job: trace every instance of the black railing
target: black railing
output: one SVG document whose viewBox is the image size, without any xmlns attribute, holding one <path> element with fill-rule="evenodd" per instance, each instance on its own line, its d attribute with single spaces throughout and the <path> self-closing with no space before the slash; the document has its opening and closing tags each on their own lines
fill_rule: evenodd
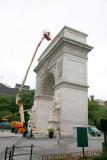
<svg viewBox="0 0 107 160">
<path fill-rule="evenodd" d="M 33 152 L 33 148 L 37 146 L 33 146 L 33 144 L 30 145 L 32 146 L 17 146 L 13 145 L 13 146 L 9 148 L 10 147 L 6 147 L 5 151 L 5 155 L 4 160 L 14 160 L 12 159 L 16 156 L 20 156 L 29 155 L 29 160 L 32 160 L 32 156 L 34 153 Z M 30 148 L 30 152 L 25 153 L 21 153 L 15 154 L 16 149 L 20 149 L 21 148 Z"/>
<path fill-rule="evenodd" d="M 83 160 L 83 153 L 81 152 L 72 152 L 70 153 L 66 153 L 52 154 L 41 155 L 39 156 L 39 160 L 81 160 L 82 159 Z M 102 152 L 100 151 L 85 151 L 85 155 L 84 160 L 87 160 L 91 158 L 100 156 Z"/>
</svg>

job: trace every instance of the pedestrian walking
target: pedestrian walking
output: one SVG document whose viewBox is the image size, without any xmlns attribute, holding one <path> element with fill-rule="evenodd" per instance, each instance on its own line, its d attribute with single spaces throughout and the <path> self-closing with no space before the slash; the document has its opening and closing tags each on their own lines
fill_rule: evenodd
<svg viewBox="0 0 107 160">
<path fill-rule="evenodd" d="M 26 137 L 29 138 L 31 137 L 31 126 L 29 125 L 27 129 L 27 133 Z"/>
<path fill-rule="evenodd" d="M 25 130 L 23 133 L 23 134 L 24 139 L 27 135 L 27 133 L 28 131 L 26 127 Z"/>
<path fill-rule="evenodd" d="M 35 138 L 34 135 L 36 133 L 36 129 L 34 125 L 31 130 L 32 136 L 32 138 Z"/>
</svg>

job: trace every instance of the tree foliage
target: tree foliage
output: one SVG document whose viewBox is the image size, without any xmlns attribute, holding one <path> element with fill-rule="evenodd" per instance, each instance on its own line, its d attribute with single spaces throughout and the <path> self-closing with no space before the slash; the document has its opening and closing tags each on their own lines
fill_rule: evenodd
<svg viewBox="0 0 107 160">
<path fill-rule="evenodd" d="M 19 115 L 15 115 L 16 112 L 17 114 L 19 110 L 17 106 L 16 105 L 16 96 L 14 95 L 0 95 L 0 119 L 1 119 L 6 116 L 11 116 L 7 119 L 10 121 L 17 120 L 19 121 L 20 118 Z M 33 99 L 34 95 L 34 90 L 29 90 L 31 91 L 23 91 L 20 95 L 21 98 L 23 103 L 24 109 L 24 110 L 29 109 L 32 107 L 34 98 Z M 26 112 L 25 115 L 26 120 L 28 120 L 28 116 Z"/>
<path fill-rule="evenodd" d="M 92 98 L 88 100 L 88 115 L 89 123 L 90 125 L 94 125 L 98 127 L 99 129 L 100 127 L 100 120 L 103 119 L 107 119 L 107 107 L 99 104 L 96 100 L 93 99 L 95 98 L 90 97 Z"/>
<path fill-rule="evenodd" d="M 11 110 L 13 112 L 17 110 L 16 108 L 15 110 L 15 96 L 9 95 L 1 95 L 0 98 L 0 111 L 2 111 Z M 13 109 L 14 110 L 12 110 L 12 109 Z"/>
<path fill-rule="evenodd" d="M 17 106 L 16 108 L 16 96 L 14 95 L 0 95 L 0 120 L 3 117 L 7 116 L 12 115 L 12 116 L 9 117 L 9 121 L 15 120 L 19 120 L 20 119 L 19 115 L 13 115 L 16 113 L 19 111 L 18 108 Z M 98 105 L 100 104 L 94 99 L 94 95 L 93 97 L 92 95 L 90 99 L 88 99 L 88 115 L 89 123 L 90 125 L 94 125 L 98 127 L 100 127 L 100 119 L 107 119 L 107 107 L 105 106 Z M 26 91 L 24 90 L 20 95 L 22 102 L 23 102 L 24 110 L 31 109 L 32 106 L 34 101 L 34 90 Z M 29 117 L 28 116 L 27 112 L 24 113 L 26 122 L 27 122 Z"/>
<path fill-rule="evenodd" d="M 20 96 L 21 99 L 23 103 L 24 109 L 24 110 L 31 109 L 32 105 L 33 107 L 34 97 L 34 90 L 30 90 L 30 92 L 28 91 L 23 91 Z M 24 113 L 25 117 L 25 121 L 27 122 L 29 118 L 29 116 L 27 112 Z"/>
<path fill-rule="evenodd" d="M 26 109 L 30 109 L 32 107 L 34 100 L 34 90 L 29 90 L 31 91 L 23 91 L 20 96 L 21 99 L 23 103 L 25 111 Z"/>
</svg>

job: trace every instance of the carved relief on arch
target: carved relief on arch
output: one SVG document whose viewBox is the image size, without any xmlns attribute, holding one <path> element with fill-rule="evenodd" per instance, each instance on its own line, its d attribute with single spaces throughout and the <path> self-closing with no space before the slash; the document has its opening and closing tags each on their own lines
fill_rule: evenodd
<svg viewBox="0 0 107 160">
<path fill-rule="evenodd" d="M 44 62 L 43 62 L 37 72 L 38 75 L 42 75 L 43 74 L 48 70 L 48 65 L 49 67 L 48 63 L 50 62 L 46 61 Z"/>
<path fill-rule="evenodd" d="M 36 84 L 35 93 L 35 97 L 37 97 L 40 93 L 40 77 L 38 75 L 36 78 Z"/>
<path fill-rule="evenodd" d="M 62 59 L 58 61 L 56 65 L 56 79 L 59 80 L 62 78 L 63 66 L 63 60 Z"/>
</svg>

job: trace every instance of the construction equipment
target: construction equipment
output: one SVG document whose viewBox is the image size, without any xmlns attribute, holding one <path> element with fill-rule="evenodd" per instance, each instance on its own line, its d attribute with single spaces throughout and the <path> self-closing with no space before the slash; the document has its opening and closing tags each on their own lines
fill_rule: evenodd
<svg viewBox="0 0 107 160">
<path fill-rule="evenodd" d="M 13 114 L 6 116 L 5 116 L 1 118 L 0 117 L 0 121 L 7 122 L 9 121 L 7 120 L 11 117 L 13 117 L 19 114 L 19 112 Z"/>
<path fill-rule="evenodd" d="M 12 117 L 16 117 L 14 116 L 19 115 L 19 112 L 13 114 L 11 114 L 7 116 L 2 117 L 0 120 L 0 128 L 2 125 L 4 129 L 4 126 L 8 124 L 8 126 L 12 127 L 11 128 L 11 131 L 17 133 L 24 133 L 25 129 L 23 126 L 23 123 L 21 122 L 15 121 L 11 121 L 11 123 L 8 123 L 8 119 Z M 23 111 L 25 112 L 23 113 L 28 112 L 29 112 L 29 109 L 27 109 Z"/>
<path fill-rule="evenodd" d="M 22 123 L 17 121 L 13 121 L 11 122 L 12 132 L 19 133 L 24 133 L 25 129 L 26 128 L 24 128 Z"/>
<path fill-rule="evenodd" d="M 17 107 L 19 107 L 20 120 L 22 124 L 23 127 L 23 123 L 25 122 L 24 116 L 23 103 L 20 97 L 20 94 L 23 89 L 23 87 L 25 83 L 30 69 L 34 59 L 37 51 L 44 39 L 47 39 L 45 40 L 50 41 L 51 40 L 50 36 L 50 32 L 44 32 L 42 37 L 40 41 L 37 46 L 32 58 L 28 67 L 25 75 L 21 85 L 16 96 L 16 103 Z"/>
<path fill-rule="evenodd" d="M 9 116 L 5 116 L 1 118 L 0 117 L 0 121 L 7 122 L 9 121 L 7 120 L 11 117 L 16 117 L 14 116 L 19 115 L 19 112 L 16 112 L 16 113 L 8 115 Z M 29 109 L 25 109 L 27 110 L 24 110 L 24 112 L 29 112 Z"/>
</svg>

